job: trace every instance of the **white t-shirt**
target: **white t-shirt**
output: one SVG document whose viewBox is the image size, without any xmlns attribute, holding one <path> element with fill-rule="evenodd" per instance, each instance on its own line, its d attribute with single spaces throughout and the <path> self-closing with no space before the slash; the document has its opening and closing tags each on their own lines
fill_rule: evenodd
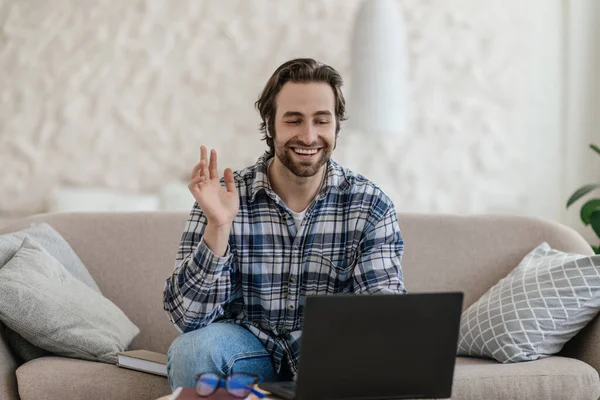
<svg viewBox="0 0 600 400">
<path fill-rule="evenodd" d="M 292 214 L 297 230 L 298 231 L 306 213 L 307 208 L 302 211 L 298 213 L 291 210 L 290 211 Z"/>
</svg>

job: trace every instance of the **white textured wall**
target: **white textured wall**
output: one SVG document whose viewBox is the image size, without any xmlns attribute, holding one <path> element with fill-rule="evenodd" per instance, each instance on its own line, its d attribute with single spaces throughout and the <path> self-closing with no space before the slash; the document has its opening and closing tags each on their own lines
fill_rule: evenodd
<svg viewBox="0 0 600 400">
<path fill-rule="evenodd" d="M 293 57 L 310 56 L 331 64 L 346 78 L 347 90 L 351 90 L 349 41 L 358 0 L 291 1 L 244 0 L 184 1 L 79 1 L 5 0 L 0 9 L 0 212 L 36 212 L 44 209 L 50 190 L 57 185 L 101 186 L 145 194 L 157 190 L 168 181 L 186 176 L 197 160 L 200 143 L 218 149 L 222 166 L 239 168 L 254 162 L 265 147 L 257 130 L 259 119 L 252 105 L 267 79 L 278 65 Z M 379 183 L 404 211 L 447 212 L 508 212 L 558 218 L 566 194 L 561 193 L 561 42 L 560 0 L 433 0 L 399 0 L 407 25 L 412 109 L 409 131 L 395 137 L 375 137 L 367 132 L 341 132 L 335 158 Z"/>
</svg>

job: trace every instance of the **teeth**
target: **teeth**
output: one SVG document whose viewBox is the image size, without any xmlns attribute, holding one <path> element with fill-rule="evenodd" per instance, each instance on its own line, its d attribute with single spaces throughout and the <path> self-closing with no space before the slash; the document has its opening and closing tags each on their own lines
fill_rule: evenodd
<svg viewBox="0 0 600 400">
<path fill-rule="evenodd" d="M 310 149 L 312 150 L 304 149 L 294 149 L 294 150 L 296 153 L 309 155 L 316 154 L 316 152 L 319 150 L 315 149 Z"/>
</svg>

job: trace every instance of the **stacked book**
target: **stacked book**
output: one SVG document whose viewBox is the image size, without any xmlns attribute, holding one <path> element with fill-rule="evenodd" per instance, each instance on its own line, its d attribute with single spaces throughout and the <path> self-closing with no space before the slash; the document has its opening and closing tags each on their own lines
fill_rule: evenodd
<svg viewBox="0 0 600 400">
<path fill-rule="evenodd" d="M 154 374 L 163 376 L 167 376 L 167 368 L 166 370 L 167 359 L 166 355 L 145 350 L 132 350 L 118 353 L 117 352 L 118 358 L 117 366 L 135 370 Z"/>
</svg>

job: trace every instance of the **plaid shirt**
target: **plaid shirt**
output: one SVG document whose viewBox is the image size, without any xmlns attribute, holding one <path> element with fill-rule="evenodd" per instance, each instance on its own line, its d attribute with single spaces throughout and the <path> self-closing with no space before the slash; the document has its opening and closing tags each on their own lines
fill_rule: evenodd
<svg viewBox="0 0 600 400">
<path fill-rule="evenodd" d="M 211 252 L 202 239 L 207 220 L 201 209 L 195 203 L 188 219 L 177 254 L 174 272 L 166 281 L 164 292 L 164 308 L 172 322 L 183 333 L 204 327 L 217 320 L 237 323 L 245 327 L 259 338 L 272 357 L 277 372 L 285 356 L 292 371 L 295 375 L 298 368 L 300 337 L 306 296 L 319 294 L 352 293 L 361 294 L 384 293 L 398 294 L 405 293 L 401 264 L 404 247 L 393 203 L 379 188 L 362 176 L 340 166 L 331 159 L 328 163 L 324 184 L 313 202 L 308 208 L 301 226 L 297 229 L 290 211 L 270 186 L 267 175 L 268 158 L 265 153 L 255 165 L 233 174 L 240 197 L 240 209 L 233 223 L 226 253 L 222 258 Z"/>
</svg>

